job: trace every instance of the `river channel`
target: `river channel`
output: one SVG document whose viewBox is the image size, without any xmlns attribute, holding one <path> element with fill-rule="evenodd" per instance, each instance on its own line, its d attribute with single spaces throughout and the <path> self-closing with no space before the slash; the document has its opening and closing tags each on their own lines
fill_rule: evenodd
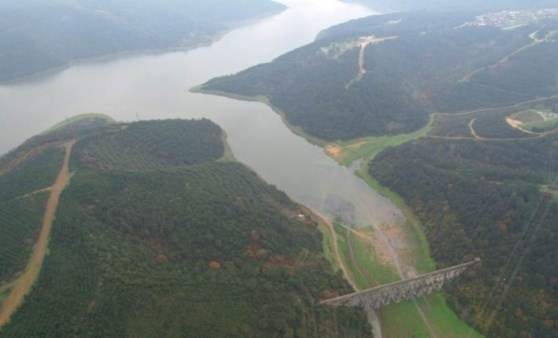
<svg viewBox="0 0 558 338">
<path fill-rule="evenodd" d="M 278 14 L 233 30 L 211 45 L 187 51 L 148 53 L 108 58 L 101 61 L 83 62 L 58 72 L 19 82 L 0 86 L 0 154 L 5 153 L 30 137 L 69 117 L 88 112 L 104 113 L 120 121 L 133 121 L 139 119 L 194 118 L 208 118 L 219 124 L 227 133 L 229 143 L 237 159 L 249 166 L 268 182 L 275 185 L 294 199 L 331 218 L 339 217 L 357 226 L 363 226 L 396 221 L 402 217 L 401 212 L 389 201 L 370 188 L 349 169 L 339 165 L 327 156 L 321 148 L 292 133 L 282 122 L 279 116 L 264 104 L 240 101 L 216 96 L 189 93 L 188 89 L 217 76 L 230 74 L 260 63 L 267 62 L 280 55 L 312 41 L 320 30 L 348 20 L 374 14 L 370 9 L 333 0 L 280 0 L 290 8 Z"/>
</svg>

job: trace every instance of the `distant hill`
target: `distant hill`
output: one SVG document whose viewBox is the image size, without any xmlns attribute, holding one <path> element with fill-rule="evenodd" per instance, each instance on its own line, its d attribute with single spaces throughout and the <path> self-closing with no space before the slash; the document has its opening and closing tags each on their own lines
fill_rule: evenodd
<svg viewBox="0 0 558 338">
<path fill-rule="evenodd" d="M 0 81 L 13 79 L 32 74 L 56 67 L 64 66 L 75 60 L 123 52 L 167 48 L 181 48 L 209 42 L 219 34 L 228 29 L 229 24 L 282 10 L 284 6 L 268 0 L 213 0 L 209 1 L 195 0 L 173 0 L 167 1 L 145 0 L 140 1 L 126 0 L 121 1 L 99 0 L 18 0 L 16 1 L 3 1 L 0 5 Z"/>
<path fill-rule="evenodd" d="M 18 282 L 18 272 L 22 271 L 36 238 L 46 199 L 50 192 L 38 190 L 51 184 L 59 169 L 64 152 L 55 145 L 68 141 L 59 135 L 80 139 L 72 148 L 70 162 L 71 180 L 61 196 L 51 234 L 48 252 L 38 280 L 20 308 L 0 331 L 0 337 L 65 336 L 138 337 L 232 337 L 305 336 L 309 337 L 370 336 L 364 312 L 353 309 L 332 309 L 317 304 L 320 299 L 351 291 L 350 286 L 333 270 L 323 255 L 321 236 L 313 219 L 283 193 L 262 181 L 256 174 L 238 162 L 226 160 L 221 128 L 207 120 L 187 121 L 173 120 L 140 122 L 127 125 L 108 124 L 104 129 L 96 122 L 93 129 L 78 136 L 65 130 L 75 128 L 70 124 L 54 130 L 59 136 L 46 142 L 52 146 L 35 155 L 32 147 L 20 147 L 19 158 L 26 159 L 5 173 L 0 173 L 0 263 L 0 319 L 4 301 Z M 43 175 L 32 175 L 43 170 Z"/>
<path fill-rule="evenodd" d="M 443 11 L 468 10 L 497 10 L 508 9 L 512 10 L 521 9 L 552 7 L 556 6 L 555 0 L 471 0 L 467 1 L 457 0 L 341 0 L 345 2 L 351 2 L 363 4 L 377 10 L 386 11 L 406 11 L 425 10 Z"/>
<path fill-rule="evenodd" d="M 395 134 L 413 131 L 425 125 L 431 112 L 455 112 L 489 106 L 508 104 L 541 96 L 547 96 L 558 91 L 555 75 L 558 70 L 558 11 L 543 14 L 527 12 L 518 17 L 509 17 L 504 13 L 489 14 L 464 12 L 447 13 L 429 12 L 401 13 L 370 17 L 345 23 L 322 32 L 315 42 L 284 55 L 270 63 L 256 66 L 234 75 L 214 79 L 205 84 L 201 90 L 222 92 L 245 96 L 266 96 L 274 106 L 281 110 L 291 124 L 302 127 L 306 133 L 327 140 L 344 140 L 373 135 Z"/>
</svg>

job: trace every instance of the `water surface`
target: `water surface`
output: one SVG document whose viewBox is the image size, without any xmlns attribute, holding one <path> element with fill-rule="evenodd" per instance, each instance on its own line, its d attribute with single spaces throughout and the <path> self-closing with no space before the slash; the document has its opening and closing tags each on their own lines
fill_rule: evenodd
<svg viewBox="0 0 558 338">
<path fill-rule="evenodd" d="M 189 93 L 188 89 L 217 76 L 233 73 L 254 65 L 269 61 L 282 54 L 312 41 L 320 30 L 348 20 L 373 14 L 371 10 L 358 5 L 342 3 L 334 0 L 282 0 L 291 8 L 281 13 L 234 30 L 212 45 L 191 50 L 110 58 L 103 61 L 85 62 L 56 73 L 7 85 L 0 86 L 0 153 L 5 153 L 30 137 L 69 117 L 88 112 L 104 113 L 119 121 L 133 121 L 139 119 L 190 118 L 209 118 L 225 129 L 235 156 L 253 169 L 267 181 L 285 191 L 294 199 L 309 206 L 330 217 L 338 217 L 362 225 L 392 221 L 401 217 L 400 211 L 387 200 L 371 189 L 348 169 L 338 165 L 325 154 L 322 149 L 293 134 L 270 108 L 261 103 L 243 102 L 221 97 Z"/>
</svg>

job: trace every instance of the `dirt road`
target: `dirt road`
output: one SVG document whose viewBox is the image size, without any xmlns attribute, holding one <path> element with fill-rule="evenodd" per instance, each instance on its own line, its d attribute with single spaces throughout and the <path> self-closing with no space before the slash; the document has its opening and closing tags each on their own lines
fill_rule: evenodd
<svg viewBox="0 0 558 338">
<path fill-rule="evenodd" d="M 365 64 L 365 51 L 369 44 L 375 44 L 394 39 L 398 38 L 398 36 L 391 36 L 389 37 L 379 38 L 371 37 L 361 38 L 361 41 L 359 41 L 360 52 L 359 53 L 359 72 L 357 76 L 357 82 L 362 80 L 362 79 L 366 73 Z"/>
<path fill-rule="evenodd" d="M 342 272 L 344 277 L 352 286 L 357 292 L 361 290 L 352 280 L 349 274 L 348 270 L 343 261 L 339 250 L 338 243 L 337 234 L 335 230 L 332 221 L 322 215 L 320 215 L 317 211 L 313 210 L 311 211 L 319 217 L 315 217 L 321 220 L 326 225 L 328 229 L 331 234 L 332 238 L 333 249 L 336 261 Z M 372 333 L 374 338 L 381 338 L 382 336 L 381 323 L 377 314 L 375 310 L 370 308 L 371 309 L 366 309 L 368 320 L 372 327 Z M 353 230 L 347 227 L 346 226 L 347 231 Z"/>
<path fill-rule="evenodd" d="M 508 63 L 511 58 L 527 49 L 534 47 L 546 41 L 547 38 L 543 39 L 537 39 L 536 36 L 537 32 L 532 33 L 528 36 L 534 41 L 531 43 L 521 47 L 507 55 L 500 60 L 495 64 L 490 66 L 486 66 L 478 69 L 470 73 L 463 77 L 460 81 L 463 82 L 469 82 L 473 76 L 487 69 L 493 69 Z"/>
<path fill-rule="evenodd" d="M 0 311 L 0 327 L 7 323 L 13 314 L 22 303 L 26 295 L 30 293 L 33 284 L 36 280 L 40 272 L 41 268 L 47 249 L 50 232 L 58 205 L 60 196 L 69 180 L 69 158 L 75 141 L 71 141 L 64 144 L 65 154 L 64 162 L 55 182 L 51 188 L 51 193 L 47 203 L 43 219 L 43 222 L 40 234 L 24 273 L 14 283 L 11 292 L 5 300 Z"/>
</svg>

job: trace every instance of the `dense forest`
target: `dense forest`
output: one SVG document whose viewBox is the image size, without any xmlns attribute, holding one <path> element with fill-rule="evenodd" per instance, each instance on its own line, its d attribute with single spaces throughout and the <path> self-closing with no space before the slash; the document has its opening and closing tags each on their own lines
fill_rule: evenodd
<svg viewBox="0 0 558 338">
<path fill-rule="evenodd" d="M 18 272 L 23 269 L 29 256 L 40 227 L 46 200 L 48 194 L 40 190 L 51 186 L 55 180 L 63 160 L 63 153 L 60 149 L 51 148 L 15 166 L 10 170 L 0 175 L 0 290 L 0 301 L 4 283 L 12 280 Z"/>
<path fill-rule="evenodd" d="M 130 51 L 169 48 L 181 48 L 209 42 L 226 29 L 228 24 L 281 10 L 284 6 L 267 0 L 188 0 L 184 1 L 174 0 L 168 1 L 144 0 L 140 1 L 128 0 L 123 1 L 95 0 L 18 0 L 0 2 L 0 80 L 8 80 L 65 65 L 74 60 Z"/>
<path fill-rule="evenodd" d="M 429 112 L 455 112 L 491 106 L 508 105 L 542 96 L 550 96 L 558 91 L 555 74 L 558 69 L 558 20 L 550 19 L 535 21 L 510 29 L 488 25 L 475 25 L 475 14 L 459 12 L 455 13 L 417 12 L 368 17 L 337 26 L 322 32 L 314 43 L 281 56 L 270 63 L 256 66 L 236 74 L 211 80 L 203 86 L 203 90 L 251 96 L 264 95 L 293 125 L 300 126 L 309 134 L 327 140 L 344 140 L 373 135 L 398 134 L 419 129 L 427 123 Z"/>
<path fill-rule="evenodd" d="M 166 120 L 155 123 L 142 121 L 125 126 L 123 130 L 113 133 L 109 136 L 102 134 L 91 137 L 75 147 L 80 150 L 82 161 L 95 168 L 103 170 L 109 170 L 140 171 L 203 163 L 219 159 L 224 153 L 224 146 L 221 141 L 222 131 L 220 127 L 206 119 L 196 121 Z"/>
<path fill-rule="evenodd" d="M 322 239 L 315 222 L 282 192 L 264 182 L 253 172 L 238 162 L 216 161 L 224 155 L 221 129 L 209 120 L 186 121 L 174 120 L 135 123 L 82 137 L 74 146 L 70 163 L 73 174 L 70 185 L 63 192 L 53 228 L 47 256 L 40 276 L 31 293 L 9 323 L 0 330 L 0 337 L 66 336 L 133 337 L 229 337 L 233 336 L 254 337 L 311 337 L 368 336 L 369 329 L 364 312 L 358 309 L 330 308 L 318 305 L 320 299 L 348 292 L 351 286 L 334 272 L 322 253 Z"/>
<path fill-rule="evenodd" d="M 555 244 L 558 239 L 558 202 L 543 188 L 556 180 L 558 164 L 556 133 L 542 138 L 486 141 L 427 138 L 382 152 L 370 165 L 370 174 L 380 182 L 400 194 L 421 220 L 430 243 L 433 257 L 442 268 L 476 256 L 483 258 L 482 268 L 458 282 L 450 289 L 449 303 L 461 317 L 490 337 L 555 337 L 558 333 L 558 294 L 556 288 L 558 269 L 555 258 L 558 254 Z"/>
</svg>

